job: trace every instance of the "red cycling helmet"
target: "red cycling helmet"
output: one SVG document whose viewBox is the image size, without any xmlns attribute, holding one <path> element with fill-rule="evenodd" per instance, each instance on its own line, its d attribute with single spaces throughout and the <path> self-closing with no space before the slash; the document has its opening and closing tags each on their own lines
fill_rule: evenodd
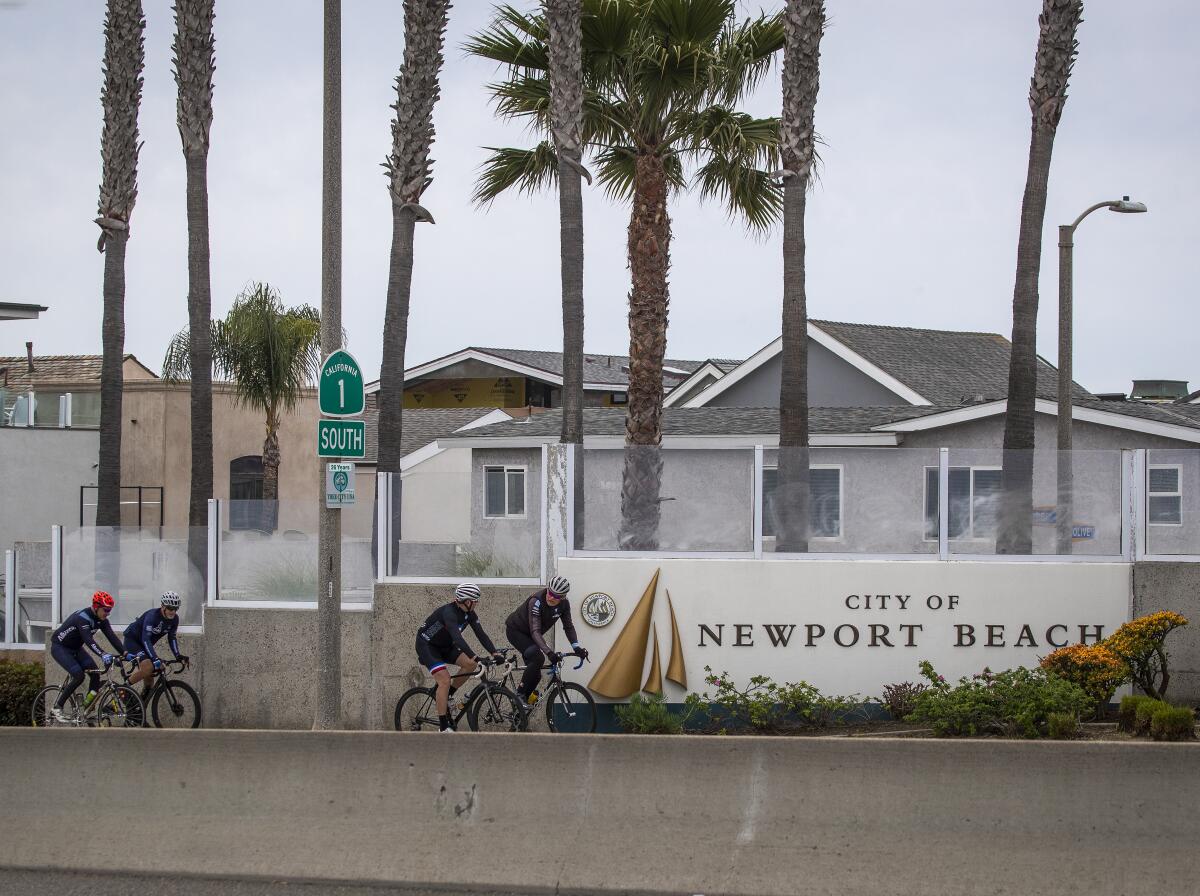
<svg viewBox="0 0 1200 896">
<path fill-rule="evenodd" d="M 108 610 L 112 610 L 115 604 L 114 598 L 105 591 L 98 591 L 94 593 L 92 600 L 92 606 L 93 610 L 103 609 Z"/>
</svg>

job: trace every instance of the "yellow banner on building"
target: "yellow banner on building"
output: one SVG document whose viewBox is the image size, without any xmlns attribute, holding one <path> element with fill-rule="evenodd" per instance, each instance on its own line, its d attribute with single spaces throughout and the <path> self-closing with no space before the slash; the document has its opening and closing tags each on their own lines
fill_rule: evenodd
<svg viewBox="0 0 1200 896">
<path fill-rule="evenodd" d="M 499 408 L 525 407 L 526 401 L 524 377 L 510 377 L 432 380 L 421 382 L 406 388 L 404 396 L 404 408 L 492 407 Z"/>
</svg>

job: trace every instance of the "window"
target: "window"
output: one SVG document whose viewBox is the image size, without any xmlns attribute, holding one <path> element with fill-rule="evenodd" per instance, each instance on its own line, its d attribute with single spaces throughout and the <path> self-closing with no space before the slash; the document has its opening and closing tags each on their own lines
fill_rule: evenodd
<svg viewBox="0 0 1200 896">
<path fill-rule="evenodd" d="M 1181 465 L 1151 465 L 1148 469 L 1148 522 L 1152 525 L 1182 525 Z"/>
<path fill-rule="evenodd" d="M 484 479 L 485 503 L 484 516 L 490 518 L 523 518 L 525 514 L 525 485 L 526 471 L 524 467 L 486 466 L 484 470 Z"/>
<path fill-rule="evenodd" d="M 1002 481 L 1002 469 L 993 467 L 950 467 L 949 472 L 949 509 L 948 534 L 951 539 L 973 538 L 978 539 L 991 539 L 996 537 Z M 925 467 L 924 536 L 926 540 L 937 540 L 939 536 L 939 468 Z"/>
<path fill-rule="evenodd" d="M 832 465 L 814 465 L 810 467 L 809 526 L 810 538 L 842 538 L 841 512 L 842 498 L 842 467 Z M 773 537 L 777 536 L 775 501 L 778 478 L 778 468 L 763 468 L 763 537 Z"/>
<path fill-rule="evenodd" d="M 263 500 L 263 468 L 261 455 L 239 457 L 230 462 L 230 482 L 229 525 L 231 530 L 253 530 L 274 532 L 276 519 L 276 502 Z"/>
</svg>

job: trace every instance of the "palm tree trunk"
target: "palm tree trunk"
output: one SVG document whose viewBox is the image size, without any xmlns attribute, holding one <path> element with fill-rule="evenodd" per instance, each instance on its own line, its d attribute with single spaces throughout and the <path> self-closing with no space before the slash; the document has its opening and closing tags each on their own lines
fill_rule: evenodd
<svg viewBox="0 0 1200 896">
<path fill-rule="evenodd" d="M 777 515 L 777 552 L 807 552 L 810 511 L 807 351 L 806 254 L 805 229 L 806 196 L 815 155 L 815 108 L 819 87 L 819 55 L 826 19 L 823 0 L 788 0 L 784 13 L 785 41 L 783 72 L 783 112 L 780 125 L 781 155 L 784 168 L 783 301 L 781 351 L 780 434 L 777 486 L 773 504 Z"/>
<path fill-rule="evenodd" d="M 341 0 L 324 0 L 323 71 L 323 142 L 321 307 L 321 351 L 326 356 L 341 347 L 342 208 L 341 169 L 342 156 L 341 57 Z M 326 508 L 324 502 L 324 468 L 318 464 L 317 484 L 319 528 L 318 558 L 317 671 L 314 730 L 335 730 L 341 728 L 341 519 L 339 510 Z"/>
<path fill-rule="evenodd" d="M 663 395 L 662 372 L 666 343 L 669 295 L 668 279 L 671 230 L 667 206 L 667 181 L 662 158 L 648 153 L 636 159 L 633 206 L 628 236 L 628 254 L 632 277 L 629 307 L 630 352 L 629 393 L 622 488 L 622 521 L 617 543 L 625 550 L 657 550 L 663 461 L 660 449 Z"/>
<path fill-rule="evenodd" d="M 190 342 L 189 347 L 191 378 L 190 390 L 191 478 L 190 484 L 188 549 L 192 596 L 197 599 L 202 598 L 207 569 L 207 549 L 208 501 L 213 495 L 212 374 L 210 252 L 206 156 L 195 153 L 185 153 L 187 188 L 189 307 Z"/>
<path fill-rule="evenodd" d="M 1032 119 L 1031 140 L 1025 190 L 1022 205 L 1013 305 L 1013 326 L 1008 398 L 1003 446 L 1003 484 L 997 552 L 1011 554 L 1029 554 L 1032 550 L 1032 506 L 1037 376 L 1036 330 L 1042 235 L 1054 140 L 1065 103 L 1069 78 L 1077 50 L 1076 31 L 1082 16 L 1083 0 L 1043 0 L 1043 10 L 1039 20 L 1040 32 L 1029 96 Z"/>
<path fill-rule="evenodd" d="M 104 252 L 102 341 L 100 440 L 97 480 L 98 490 L 96 523 L 97 527 L 117 527 L 121 525 L 120 501 L 122 424 L 125 272 L 126 232 L 106 234 Z"/>
<path fill-rule="evenodd" d="M 207 571 L 207 503 L 213 495 L 212 375 L 210 241 L 207 182 L 207 159 L 212 118 L 213 73 L 215 68 L 213 25 L 215 0 L 175 0 L 176 33 L 173 48 L 177 93 L 177 119 L 185 161 L 188 240 L 189 313 L 190 419 L 191 450 L 188 551 L 190 572 L 189 591 L 197 600 L 203 597 Z"/>
<path fill-rule="evenodd" d="M 561 443 L 575 445 L 574 481 L 571 486 L 574 496 L 574 527 L 576 546 L 583 544 L 585 539 L 583 426 L 584 315 L 583 292 L 584 240 L 583 230 L 581 129 L 583 98 L 581 0 L 547 0 L 545 6 L 549 45 L 552 128 L 558 159 L 560 234 L 560 260 L 563 327 L 563 374 Z"/>
</svg>

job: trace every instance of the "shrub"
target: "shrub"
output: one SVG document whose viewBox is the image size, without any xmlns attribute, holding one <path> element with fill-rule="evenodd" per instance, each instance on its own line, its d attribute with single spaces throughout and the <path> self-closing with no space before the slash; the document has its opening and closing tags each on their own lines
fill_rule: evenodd
<svg viewBox="0 0 1200 896">
<path fill-rule="evenodd" d="M 1156 709 L 1151 717 L 1150 733 L 1155 741 L 1174 741 L 1194 739 L 1195 716 L 1192 709 L 1188 707 L 1173 707 L 1167 706 Z"/>
<path fill-rule="evenodd" d="M 985 734 L 1037 737 L 1047 729 L 1049 713 L 1065 713 L 1080 716 L 1092 711 L 1092 701 L 1079 686 L 1040 670 L 1032 670 L 1022 667 L 997 673 L 985 669 L 981 674 L 961 678 L 956 686 L 952 686 L 936 673 L 928 660 L 919 664 L 923 675 L 931 686 L 916 697 L 914 710 L 906 720 L 929 725 L 937 736 L 971 736 Z"/>
<path fill-rule="evenodd" d="M 705 683 L 715 688 L 715 693 L 692 694 L 686 699 L 690 712 L 704 713 L 710 718 L 720 718 L 730 723 L 731 727 L 749 727 L 763 732 L 797 726 L 819 728 L 843 722 L 846 716 L 857 710 L 861 702 L 858 695 L 840 696 L 823 695 L 817 688 L 805 682 L 777 684 L 766 676 L 753 676 L 746 688 L 738 689 L 726 671 L 717 675 L 706 665 Z"/>
<path fill-rule="evenodd" d="M 1102 713 L 1118 686 L 1129 680 L 1131 673 L 1129 666 L 1110 649 L 1101 643 L 1092 645 L 1076 644 L 1058 649 L 1041 660 L 1040 668 L 1077 685 L 1092 699 L 1097 713 Z"/>
<path fill-rule="evenodd" d="M 635 693 L 627 705 L 617 705 L 614 710 L 618 722 L 624 731 L 635 734 L 677 734 L 682 733 L 683 724 L 681 719 L 668 708 L 662 695 L 652 695 L 645 697 L 639 693 Z"/>
<path fill-rule="evenodd" d="M 1052 712 L 1047 715 L 1047 727 L 1049 737 L 1053 739 L 1072 739 L 1077 736 L 1079 729 L 1079 718 L 1073 714 Z"/>
<path fill-rule="evenodd" d="M 1163 611 L 1136 619 L 1123 625 L 1102 644 L 1123 660 L 1130 668 L 1132 681 L 1149 696 L 1159 699 L 1164 698 L 1170 679 L 1168 665 L 1169 654 L 1165 650 L 1164 643 L 1167 636 L 1174 629 L 1188 624 L 1188 620 L 1180 614 L 1168 611 Z"/>
<path fill-rule="evenodd" d="M 1144 698 L 1137 706 L 1135 714 L 1134 734 L 1139 735 L 1149 735 L 1153 716 L 1159 709 L 1170 708 L 1169 704 L 1153 698 Z"/>
<path fill-rule="evenodd" d="M 1138 707 L 1145 702 L 1154 700 L 1143 695 L 1128 695 L 1121 698 L 1118 719 L 1118 729 L 1125 732 L 1134 733 L 1136 729 Z"/>
<path fill-rule="evenodd" d="M 885 705 L 893 719 L 901 721 L 914 711 L 916 697 L 928 688 L 925 684 L 904 682 L 885 686 L 880 702 Z"/>
<path fill-rule="evenodd" d="M 31 708 L 34 699 L 45 683 L 45 671 L 42 663 L 22 663 L 5 660 L 0 660 L 0 726 L 23 726 L 31 724 Z"/>
</svg>

